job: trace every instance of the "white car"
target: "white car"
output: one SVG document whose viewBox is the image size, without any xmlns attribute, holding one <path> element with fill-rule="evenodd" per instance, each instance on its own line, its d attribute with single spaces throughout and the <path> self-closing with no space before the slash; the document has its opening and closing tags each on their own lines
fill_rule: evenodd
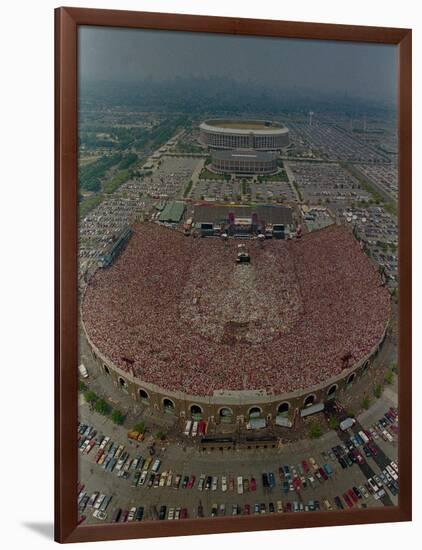
<svg viewBox="0 0 422 550">
<path fill-rule="evenodd" d="M 393 441 L 393 437 L 391 435 L 388 431 L 384 429 L 382 432 L 383 435 L 385 440 L 389 442 L 391 442 Z"/>
<path fill-rule="evenodd" d="M 283 513 L 283 505 L 281 500 L 278 500 L 276 504 L 277 504 L 277 512 L 279 513 Z"/>
<path fill-rule="evenodd" d="M 198 421 L 194 421 L 192 428 L 191 435 L 192 437 L 196 437 L 197 436 L 198 428 Z"/>
<path fill-rule="evenodd" d="M 217 490 L 218 482 L 218 478 L 217 476 L 213 476 L 212 480 L 212 484 L 211 488 L 213 492 L 214 491 Z"/>
<path fill-rule="evenodd" d="M 180 519 L 181 509 L 180 507 L 177 507 L 175 511 L 175 518 L 173 519 L 178 520 Z"/>
<path fill-rule="evenodd" d="M 391 461 L 390 464 L 392 468 L 396 471 L 397 474 L 398 472 L 398 465 L 395 463 L 397 462 Z"/>
<path fill-rule="evenodd" d="M 128 516 L 128 521 L 134 521 L 137 509 L 136 507 L 131 507 Z"/>
<path fill-rule="evenodd" d="M 365 499 L 369 498 L 369 494 L 366 488 L 362 485 L 360 487 L 359 485 L 359 490 Z"/>
<path fill-rule="evenodd" d="M 238 476 L 237 479 L 237 493 L 239 494 L 243 494 L 243 478 L 242 476 Z"/>
<path fill-rule="evenodd" d="M 167 476 L 166 485 L 166 487 L 171 487 L 172 483 L 173 476 L 172 472 L 169 472 Z"/>
<path fill-rule="evenodd" d="M 78 368 L 80 375 L 85 379 L 89 377 L 88 371 L 87 370 L 84 364 L 81 363 Z"/>
<path fill-rule="evenodd" d="M 138 484 L 138 486 L 143 486 L 145 483 L 147 478 L 148 472 L 147 470 L 144 470 L 141 475 Z"/>
<path fill-rule="evenodd" d="M 169 509 L 168 515 L 167 519 L 170 520 L 174 520 L 175 510 L 173 507 Z"/>
<path fill-rule="evenodd" d="M 103 521 L 106 520 L 107 516 L 107 513 L 99 510 L 94 510 L 93 514 L 92 514 L 95 518 Z"/>
<path fill-rule="evenodd" d="M 203 491 L 205 482 L 205 474 L 201 474 L 199 480 L 198 485 L 198 489 L 199 491 Z"/>
<path fill-rule="evenodd" d="M 221 488 L 223 492 L 226 492 L 227 490 L 227 478 L 226 476 L 222 476 L 221 481 Z"/>
<path fill-rule="evenodd" d="M 102 441 L 99 448 L 101 450 L 103 450 L 106 446 L 110 440 L 110 437 L 106 436 Z"/>
<path fill-rule="evenodd" d="M 388 465 L 386 468 L 391 477 L 396 481 L 398 480 L 398 475 L 396 471 L 395 471 L 391 465 Z"/>
<path fill-rule="evenodd" d="M 102 503 L 106 496 L 105 494 L 100 494 L 100 495 L 97 499 L 94 505 L 94 509 L 99 510 L 100 507 Z"/>
</svg>

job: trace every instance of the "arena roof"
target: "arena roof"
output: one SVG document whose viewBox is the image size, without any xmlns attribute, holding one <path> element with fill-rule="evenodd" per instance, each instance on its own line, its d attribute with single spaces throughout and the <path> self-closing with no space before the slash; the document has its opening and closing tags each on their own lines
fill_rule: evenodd
<svg viewBox="0 0 422 550">
<path fill-rule="evenodd" d="M 224 119 L 209 119 L 200 124 L 200 130 L 207 131 L 213 133 L 221 133 L 245 135 L 252 133 L 258 135 L 276 135 L 288 133 L 288 128 L 279 122 L 272 121 L 232 119 L 234 120 Z"/>
<path fill-rule="evenodd" d="M 228 219 L 229 213 L 233 212 L 236 218 L 250 218 L 254 212 L 258 217 L 258 221 L 263 221 L 267 224 L 280 224 L 287 225 L 292 224 L 292 208 L 280 205 L 258 205 L 254 206 L 213 204 L 209 205 L 205 204 L 194 205 L 194 211 L 193 218 L 195 222 L 212 223 L 219 223 Z"/>
<path fill-rule="evenodd" d="M 212 396 L 220 390 L 234 391 L 261 390 L 270 396 L 306 389 L 342 374 L 346 361 L 352 365 L 372 353 L 384 335 L 391 311 L 390 296 L 373 264 L 347 229 L 336 225 L 305 235 L 298 241 L 266 241 L 263 247 L 251 240 L 248 246 L 252 263 L 245 265 L 236 264 L 237 240 L 224 243 L 217 239 L 194 239 L 158 224 L 145 223 L 135 226 L 133 236 L 120 256 L 109 269 L 96 271 L 88 286 L 82 304 L 84 326 L 93 345 L 116 366 L 143 382 L 156 385 L 164 390 L 200 396 Z"/>
</svg>

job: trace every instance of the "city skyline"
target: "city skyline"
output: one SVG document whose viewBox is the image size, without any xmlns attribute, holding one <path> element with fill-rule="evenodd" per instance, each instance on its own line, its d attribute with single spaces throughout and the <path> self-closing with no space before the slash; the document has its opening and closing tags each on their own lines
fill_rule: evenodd
<svg viewBox="0 0 422 550">
<path fill-rule="evenodd" d="M 216 35 L 197 33 L 117 29 L 105 29 L 93 27 L 81 27 L 79 31 L 79 81 L 81 86 L 94 81 L 118 82 L 122 85 L 147 82 L 158 83 L 177 79 L 208 80 L 210 84 L 218 87 L 228 80 L 248 86 L 252 89 L 263 89 L 270 88 L 274 91 L 299 92 L 304 91 L 327 95 L 342 95 L 379 101 L 395 102 L 396 98 L 397 63 L 395 46 L 385 45 L 326 41 Z"/>
</svg>

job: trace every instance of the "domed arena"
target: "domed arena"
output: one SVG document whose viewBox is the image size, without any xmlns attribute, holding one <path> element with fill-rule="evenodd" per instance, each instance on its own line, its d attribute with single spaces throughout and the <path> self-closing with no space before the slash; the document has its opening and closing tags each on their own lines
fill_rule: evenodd
<svg viewBox="0 0 422 550">
<path fill-rule="evenodd" d="M 268 396 L 306 390 L 338 376 L 370 354 L 383 338 L 391 313 L 390 296 L 373 264 L 346 228 L 334 225 L 305 235 L 299 240 L 247 241 L 250 263 L 236 263 L 238 241 L 187 237 L 180 232 L 154 223 L 134 225 L 132 238 L 112 266 L 97 270 L 86 289 L 81 306 L 83 325 L 87 336 L 93 347 L 121 373 L 126 373 L 140 384 L 150 384 L 163 391 L 209 398 L 222 392 L 241 392 L 259 391 Z"/>
</svg>

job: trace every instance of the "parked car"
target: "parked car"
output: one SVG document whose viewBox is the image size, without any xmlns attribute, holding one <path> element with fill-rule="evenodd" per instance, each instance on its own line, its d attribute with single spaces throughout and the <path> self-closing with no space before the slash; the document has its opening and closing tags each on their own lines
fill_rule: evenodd
<svg viewBox="0 0 422 550">
<path fill-rule="evenodd" d="M 131 507 L 133 508 L 130 508 L 128 516 L 128 521 L 134 521 L 136 516 L 137 508 L 135 507 Z"/>
<path fill-rule="evenodd" d="M 88 372 L 84 364 L 81 363 L 78 368 L 79 372 L 79 373 L 82 377 L 83 378 L 88 378 L 89 376 Z"/>
</svg>

